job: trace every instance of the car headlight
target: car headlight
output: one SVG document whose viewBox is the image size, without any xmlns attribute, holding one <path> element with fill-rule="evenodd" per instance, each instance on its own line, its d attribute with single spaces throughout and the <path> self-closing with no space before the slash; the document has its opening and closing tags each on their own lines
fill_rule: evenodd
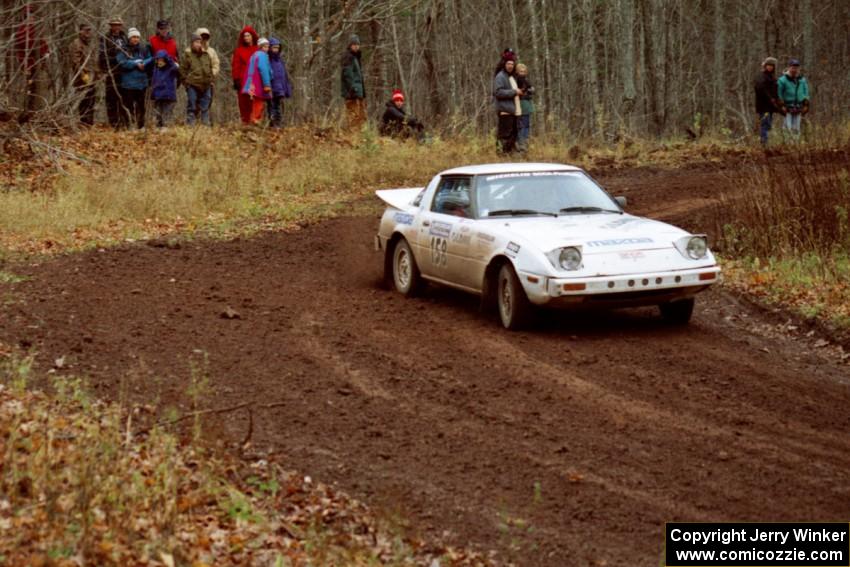
<svg viewBox="0 0 850 567">
<path fill-rule="evenodd" d="M 685 250 L 688 257 L 697 260 L 704 258 L 708 252 L 707 239 L 702 236 L 692 236 L 687 242 L 686 248 Z"/>
<path fill-rule="evenodd" d="M 573 271 L 578 269 L 581 267 L 582 257 L 581 252 L 575 247 L 562 248 L 558 257 L 558 263 L 563 270 Z"/>
</svg>

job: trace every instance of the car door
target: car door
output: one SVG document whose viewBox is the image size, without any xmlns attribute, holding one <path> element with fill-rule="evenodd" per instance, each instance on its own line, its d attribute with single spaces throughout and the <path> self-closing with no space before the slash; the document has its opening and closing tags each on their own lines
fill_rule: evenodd
<svg viewBox="0 0 850 567">
<path fill-rule="evenodd" d="M 467 274 L 467 261 L 475 223 L 471 198 L 471 176 L 445 176 L 440 181 L 434 192 L 431 202 L 422 209 L 418 240 L 424 261 L 420 262 L 420 269 L 424 275 L 451 283 L 468 287 L 471 280 Z"/>
</svg>

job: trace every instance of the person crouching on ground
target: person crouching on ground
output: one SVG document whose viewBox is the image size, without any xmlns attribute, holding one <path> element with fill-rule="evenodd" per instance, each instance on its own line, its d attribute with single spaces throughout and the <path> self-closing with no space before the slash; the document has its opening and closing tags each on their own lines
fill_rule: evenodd
<svg viewBox="0 0 850 567">
<path fill-rule="evenodd" d="M 784 128 L 794 139 L 799 138 L 801 131 L 801 118 L 809 112 L 809 88 L 807 79 L 800 73 L 800 61 L 796 59 L 790 59 L 788 68 L 779 79 L 777 84 L 778 92 L 778 97 L 786 107 L 787 111 L 784 122 Z"/>
<path fill-rule="evenodd" d="M 194 125 L 198 117 L 203 125 L 210 126 L 210 116 L 209 111 L 212 98 L 212 88 L 214 77 L 212 58 L 208 50 L 204 50 L 202 37 L 196 34 L 192 36 L 190 50 L 184 54 L 181 69 L 181 75 L 183 82 L 186 86 L 187 101 L 186 118 L 186 124 L 190 126 Z"/>
<path fill-rule="evenodd" d="M 380 132 L 382 135 L 402 138 L 415 137 L 419 140 L 423 138 L 424 125 L 414 117 L 406 113 L 405 105 L 405 96 L 401 90 L 395 89 L 392 95 L 391 100 L 387 102 L 385 111 L 382 117 Z"/>
<path fill-rule="evenodd" d="M 269 60 L 270 60 L 272 96 L 268 103 L 268 114 L 271 127 L 277 129 L 283 127 L 283 99 L 290 98 L 292 95 L 291 83 L 286 68 L 285 62 L 281 55 L 281 41 L 275 38 L 271 38 L 269 42 Z"/>
<path fill-rule="evenodd" d="M 521 114 L 517 119 L 517 149 L 523 153 L 527 152 L 529 147 L 529 143 L 531 120 L 534 109 L 532 98 L 534 92 L 534 88 L 531 84 L 528 78 L 528 67 L 524 64 L 520 63 L 516 65 L 516 79 L 518 88 L 524 92 L 520 97 Z"/>
<path fill-rule="evenodd" d="M 251 108 L 250 123 L 255 126 L 262 120 L 266 104 L 272 97 L 270 60 L 268 55 L 269 41 L 265 38 L 260 38 L 257 43 L 259 49 L 251 56 L 243 78 L 243 85 L 241 91 L 242 96 L 249 96 L 251 101 Z"/>
<path fill-rule="evenodd" d="M 759 129 L 761 144 L 765 147 L 767 146 L 769 133 L 772 127 L 773 112 L 779 112 L 785 115 L 786 111 L 778 95 L 775 71 L 777 60 L 772 57 L 767 57 L 762 64 L 762 71 L 755 80 L 755 105 L 759 120 Z"/>
<path fill-rule="evenodd" d="M 155 63 L 151 83 L 151 96 L 154 102 L 156 126 L 160 128 L 164 128 L 171 125 L 174 107 L 177 99 L 177 80 L 179 76 L 179 67 L 164 48 L 155 53 Z"/>
<path fill-rule="evenodd" d="M 520 97 L 524 95 L 524 91 L 518 87 L 515 75 L 516 56 L 512 49 L 507 49 L 502 53 L 502 58 L 493 81 L 493 97 L 498 119 L 498 126 L 497 135 L 501 153 L 508 154 L 516 151 L 517 133 L 517 117 L 521 116 L 521 108 Z"/>
</svg>

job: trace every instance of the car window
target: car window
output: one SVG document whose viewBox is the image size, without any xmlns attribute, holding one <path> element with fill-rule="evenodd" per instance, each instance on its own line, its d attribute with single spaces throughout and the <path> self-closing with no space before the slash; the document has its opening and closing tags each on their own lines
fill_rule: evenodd
<svg viewBox="0 0 850 567">
<path fill-rule="evenodd" d="M 446 178 L 442 180 L 436 190 L 431 210 L 434 212 L 462 217 L 472 217 L 470 191 L 471 179 L 468 177 L 459 177 L 457 178 Z"/>
</svg>

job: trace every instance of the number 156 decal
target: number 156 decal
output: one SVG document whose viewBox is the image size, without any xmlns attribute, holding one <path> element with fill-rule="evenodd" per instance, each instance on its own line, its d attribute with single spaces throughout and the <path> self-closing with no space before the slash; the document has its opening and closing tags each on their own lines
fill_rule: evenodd
<svg viewBox="0 0 850 567">
<path fill-rule="evenodd" d="M 435 267 L 447 267 L 447 249 L 448 245 L 446 239 L 441 237 L 432 236 L 430 240 L 431 259 L 432 263 Z"/>
</svg>

